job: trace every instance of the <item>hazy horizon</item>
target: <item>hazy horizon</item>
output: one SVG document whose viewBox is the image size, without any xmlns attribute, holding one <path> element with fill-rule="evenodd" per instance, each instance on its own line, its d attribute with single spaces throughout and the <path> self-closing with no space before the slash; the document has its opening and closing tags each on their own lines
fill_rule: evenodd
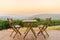
<svg viewBox="0 0 60 40">
<path fill-rule="evenodd" d="M 37 15 L 44 14 L 60 14 L 60 12 L 51 12 L 53 13 L 49 12 L 51 13 L 37 13 L 33 14 L 35 13 L 30 14 L 30 13 L 25 14 L 24 12 L 24 14 L 14 13 L 0 13 L 0 16 L 25 16 L 23 17 L 27 16 L 26 17 Z"/>
</svg>

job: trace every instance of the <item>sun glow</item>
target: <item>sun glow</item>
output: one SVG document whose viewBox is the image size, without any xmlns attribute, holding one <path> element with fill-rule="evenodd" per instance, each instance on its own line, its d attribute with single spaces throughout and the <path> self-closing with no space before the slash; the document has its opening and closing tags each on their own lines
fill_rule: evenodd
<svg viewBox="0 0 60 40">
<path fill-rule="evenodd" d="M 39 13 L 38 14 L 42 12 L 44 13 L 45 12 L 60 12 L 60 0 L 0 0 L 0 14 L 2 12 L 6 14 L 8 13 L 13 14 L 11 13 L 15 14 L 17 13 L 21 14 L 25 14 L 23 13 L 27 14 L 30 13 L 28 14 L 33 14 L 31 13 L 35 14 Z"/>
</svg>

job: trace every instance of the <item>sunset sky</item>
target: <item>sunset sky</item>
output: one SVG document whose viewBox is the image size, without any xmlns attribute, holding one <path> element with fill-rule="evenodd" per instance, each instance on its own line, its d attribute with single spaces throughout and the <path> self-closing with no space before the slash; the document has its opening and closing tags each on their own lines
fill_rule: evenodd
<svg viewBox="0 0 60 40">
<path fill-rule="evenodd" d="M 13 15 L 11 14 L 16 15 L 33 15 L 45 13 L 60 13 L 60 0 L 0 0 L 0 15 L 8 15 L 10 14 Z"/>
</svg>

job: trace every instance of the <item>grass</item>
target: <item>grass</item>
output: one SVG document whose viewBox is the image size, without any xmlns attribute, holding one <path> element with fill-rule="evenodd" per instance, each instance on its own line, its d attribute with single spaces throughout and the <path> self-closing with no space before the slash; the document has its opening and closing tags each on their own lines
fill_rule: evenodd
<svg viewBox="0 0 60 40">
<path fill-rule="evenodd" d="M 51 31 L 52 30 L 60 30 L 60 25 L 58 26 L 48 26 L 47 30 Z M 28 28 L 24 27 L 19 30 L 23 32 Z M 32 28 L 36 31 L 39 31 L 39 28 L 37 27 Z M 12 31 L 12 29 L 7 29 L 10 31 Z"/>
<path fill-rule="evenodd" d="M 46 29 L 49 30 L 60 30 L 60 25 L 56 26 L 50 26 Z"/>
<path fill-rule="evenodd" d="M 60 30 L 60 25 L 56 26 L 48 26 L 47 30 Z M 37 27 L 32 28 L 37 31 L 40 29 Z M 21 31 L 25 31 L 26 30 L 25 26 L 24 28 L 21 28 Z"/>
</svg>

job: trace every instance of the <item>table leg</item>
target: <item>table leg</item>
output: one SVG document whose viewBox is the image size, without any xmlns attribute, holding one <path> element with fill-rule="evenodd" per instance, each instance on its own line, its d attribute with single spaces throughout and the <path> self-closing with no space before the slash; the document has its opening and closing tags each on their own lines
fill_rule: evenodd
<svg viewBox="0 0 60 40">
<path fill-rule="evenodd" d="M 35 31 L 34 32 L 33 28 L 30 28 L 35 37 L 37 38 Z"/>
<path fill-rule="evenodd" d="M 24 34 L 29 30 L 29 26 L 24 33 Z"/>
<path fill-rule="evenodd" d="M 24 37 L 25 38 L 30 30 L 30 27 L 29 30 L 28 29 Z"/>
<path fill-rule="evenodd" d="M 29 27 L 28 27 L 30 24 L 28 22 L 27 27 L 27 28 L 25 32 L 24 31 L 24 35 L 29 29 Z"/>
</svg>

